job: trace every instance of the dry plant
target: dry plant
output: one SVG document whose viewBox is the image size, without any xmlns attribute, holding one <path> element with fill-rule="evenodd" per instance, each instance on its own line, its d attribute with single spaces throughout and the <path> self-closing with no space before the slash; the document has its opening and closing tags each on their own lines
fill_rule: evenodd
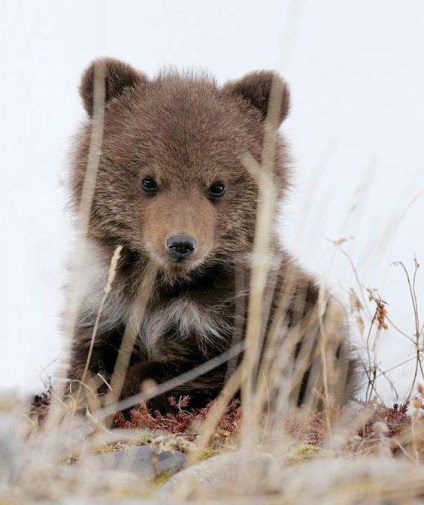
<svg viewBox="0 0 424 505">
<path fill-rule="evenodd" d="M 81 241 L 87 236 L 91 212 L 91 208 L 95 190 L 102 146 L 105 108 L 106 85 L 105 87 L 106 69 L 104 62 L 100 62 L 95 68 L 93 83 L 93 116 L 91 129 L 89 150 L 78 216 L 78 239 L 74 250 L 73 263 L 77 272 L 82 261 L 82 252 Z M 81 281 L 76 274 L 72 280 L 70 288 L 71 292 L 65 317 L 65 327 L 68 333 L 67 339 L 70 343 L 72 339 L 81 302 Z M 56 426 L 62 416 L 63 411 L 60 399 L 64 397 L 66 385 L 63 384 L 62 389 L 58 390 L 55 398 L 51 405 L 46 425 L 47 429 Z"/>
<path fill-rule="evenodd" d="M 412 275 L 412 277 L 403 262 L 395 262 L 394 265 L 399 266 L 403 269 L 408 285 L 412 306 L 414 318 L 414 334 L 412 338 L 415 349 L 415 364 L 414 375 L 408 397 L 411 396 L 417 384 L 418 377 L 420 373 L 420 381 L 424 380 L 423 358 L 422 354 L 424 349 L 424 325 L 421 324 L 420 319 L 419 308 L 416 287 L 416 281 L 418 270 L 420 265 L 415 257 L 414 260 L 414 269 Z M 411 338 L 406 335 L 407 338 Z"/>
</svg>

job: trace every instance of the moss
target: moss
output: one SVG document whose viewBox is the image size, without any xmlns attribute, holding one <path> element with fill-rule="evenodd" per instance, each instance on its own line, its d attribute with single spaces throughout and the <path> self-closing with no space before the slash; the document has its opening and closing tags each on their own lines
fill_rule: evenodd
<svg viewBox="0 0 424 505">
<path fill-rule="evenodd" d="M 320 457 L 321 458 L 331 457 L 335 455 L 332 451 L 323 449 L 318 446 L 309 444 L 299 444 L 294 447 L 289 453 L 287 459 L 287 465 L 293 465 L 298 464 L 302 462 Z"/>
<path fill-rule="evenodd" d="M 153 479 L 153 484 L 158 487 L 162 487 L 169 479 L 174 473 L 174 472 L 169 471 L 165 471 L 160 474 L 160 475 Z"/>
<path fill-rule="evenodd" d="M 219 450 L 215 449 L 211 447 L 206 447 L 202 452 L 198 459 L 200 461 L 206 460 L 212 457 L 219 455 L 222 452 Z"/>
</svg>

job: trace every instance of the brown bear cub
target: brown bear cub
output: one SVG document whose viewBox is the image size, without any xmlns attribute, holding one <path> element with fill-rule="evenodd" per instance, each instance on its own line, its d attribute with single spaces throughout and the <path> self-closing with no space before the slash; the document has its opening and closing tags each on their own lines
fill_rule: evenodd
<svg viewBox="0 0 424 505">
<path fill-rule="evenodd" d="M 139 394 L 147 380 L 162 384 L 190 371 L 243 343 L 257 346 L 257 364 L 249 369 L 258 385 L 266 375 L 268 401 L 281 404 L 317 406 L 326 397 L 338 403 L 346 402 L 351 395 L 354 371 L 341 308 L 309 276 L 300 269 L 281 246 L 273 227 L 268 256 L 259 258 L 254 253 L 255 233 L 260 197 L 258 170 L 267 163 L 280 202 L 288 186 L 288 159 L 286 143 L 276 131 L 289 111 L 289 93 L 286 83 L 274 72 L 258 71 L 220 87 L 209 76 L 165 71 L 153 80 L 128 65 L 112 58 L 93 62 L 83 75 L 80 93 L 89 118 L 77 134 L 71 172 L 71 198 L 76 214 L 80 206 L 95 122 L 102 116 L 102 143 L 87 232 L 83 240 L 82 258 L 76 272 L 80 301 L 72 345 L 68 376 L 71 394 L 84 382 L 97 378 L 96 387 L 100 401 L 114 386 L 114 368 L 122 353 L 121 344 L 137 304 L 144 305 L 135 329 L 125 373 L 116 395 L 121 400 Z M 196 373 L 170 390 L 149 400 L 150 407 L 167 410 L 169 396 L 190 395 L 192 408 L 204 406 L 216 398 L 249 351 L 245 347 L 240 353 L 201 374 Z M 255 341 L 243 340 L 249 324 L 249 297 L 254 288 L 252 272 L 261 261 L 267 261 L 262 321 Z M 118 245 L 122 247 L 112 288 L 99 314 L 112 256 Z M 104 109 L 95 108 L 96 71 L 103 68 Z M 272 122 L 267 115 L 272 89 L 277 90 L 276 113 Z M 276 142 L 276 149 L 264 161 L 264 143 L 267 136 Z M 153 277 L 145 303 L 139 300 L 144 278 Z M 255 171 L 246 165 L 246 157 L 257 162 Z M 268 218 L 274 222 L 276 212 Z"/>
</svg>

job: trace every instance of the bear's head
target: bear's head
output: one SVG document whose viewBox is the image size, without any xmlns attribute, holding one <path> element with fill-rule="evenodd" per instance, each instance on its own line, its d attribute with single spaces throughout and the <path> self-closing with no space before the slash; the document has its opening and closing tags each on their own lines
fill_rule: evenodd
<svg viewBox="0 0 424 505">
<path fill-rule="evenodd" d="M 254 72 L 220 87 L 209 76 L 168 71 L 151 80 L 125 63 L 112 59 L 102 59 L 94 61 L 83 74 L 80 91 L 89 120 L 77 135 L 72 174 L 72 196 L 76 208 L 80 205 L 85 175 L 96 127 L 101 127 L 101 152 L 90 218 L 89 235 L 110 245 L 121 244 L 153 262 L 172 279 L 218 263 L 244 261 L 252 251 L 259 191 L 257 178 L 243 161 L 248 153 L 261 166 L 265 131 L 277 139 L 271 166 L 274 181 L 281 197 L 287 185 L 287 165 L 285 144 L 277 133 L 278 127 L 287 115 L 289 107 L 289 91 L 284 81 L 276 73 L 264 71 Z M 270 98 L 274 91 L 276 106 L 268 113 Z M 96 109 L 96 100 L 100 100 L 100 109 Z"/>
</svg>

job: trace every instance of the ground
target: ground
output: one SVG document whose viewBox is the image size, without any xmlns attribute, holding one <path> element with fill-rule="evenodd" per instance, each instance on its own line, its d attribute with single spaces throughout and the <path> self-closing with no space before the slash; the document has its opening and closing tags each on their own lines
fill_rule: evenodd
<svg viewBox="0 0 424 505">
<path fill-rule="evenodd" d="M 108 430 L 93 417 L 65 416 L 59 425 L 48 426 L 48 417 L 38 423 L 34 412 L 41 413 L 49 401 L 47 396 L 38 399 L 37 408 L 25 416 L 25 404 L 17 404 L 11 396 L 3 395 L 0 418 L 0 467 L 1 471 L 0 504 L 63 501 L 67 503 L 128 503 L 141 498 L 156 503 L 169 503 L 168 499 L 206 503 L 217 499 L 221 503 L 362 503 L 418 503 L 424 496 L 424 422 L 422 418 L 422 387 L 410 403 L 389 408 L 377 403 L 355 404 L 320 414 L 306 414 L 295 409 L 269 432 L 266 418 L 249 433 L 243 423 L 243 408 L 236 402 L 232 403 L 221 418 L 206 444 L 202 446 L 202 434 L 213 406 L 189 413 L 189 398 L 169 398 L 177 414 L 164 416 L 150 412 L 143 406 L 136 407 L 126 417 L 121 414 L 114 415 L 114 429 Z"/>
</svg>

